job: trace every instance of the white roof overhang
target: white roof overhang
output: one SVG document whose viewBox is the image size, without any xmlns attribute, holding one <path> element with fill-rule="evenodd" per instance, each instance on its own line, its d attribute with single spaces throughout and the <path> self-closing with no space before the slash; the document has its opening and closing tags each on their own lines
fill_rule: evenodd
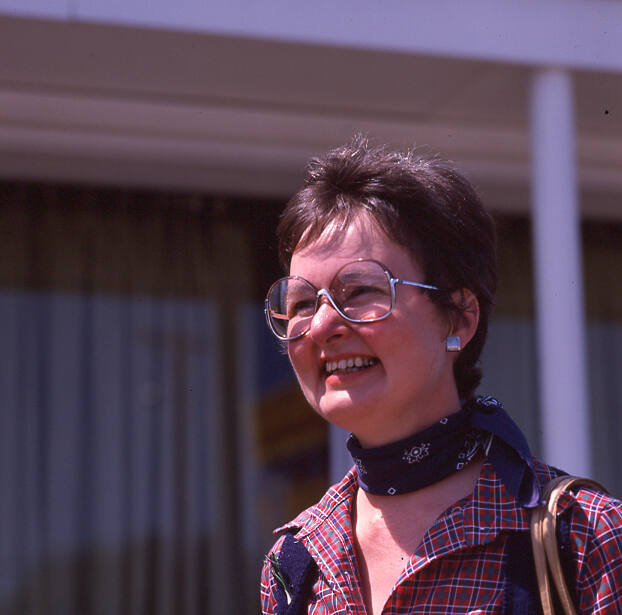
<svg viewBox="0 0 622 615">
<path fill-rule="evenodd" d="M 608 28 L 609 34 L 621 33 L 622 4 L 596 0 L 563 3 L 577 10 L 571 18 L 554 20 L 552 8 L 561 2 L 508 4 L 474 3 L 428 3 L 301 3 L 292 11 L 292 3 L 262 2 L 196 3 L 194 23 L 183 23 L 185 12 L 173 16 L 171 5 L 157 2 L 148 16 L 133 12 L 138 3 L 90 2 L 59 3 L 53 20 L 0 16 L 0 177 L 104 183 L 284 197 L 297 187 L 307 158 L 349 138 L 356 130 L 404 147 L 415 143 L 456 160 L 490 195 L 494 208 L 528 210 L 523 188 L 529 184 L 529 90 L 532 71 L 545 64 L 569 67 L 575 76 L 578 157 L 582 189 L 595 196 L 583 200 L 586 215 L 620 216 L 617 196 L 622 190 L 622 36 L 586 34 L 593 28 Z M 525 44 L 525 29 L 530 24 L 535 35 Z M 598 15 L 585 16 L 586 9 L 598 5 Z M 73 21 L 67 21 L 66 4 L 71 4 Z M 478 12 L 490 10 L 487 20 L 478 19 Z M 342 12 L 329 19 L 333 4 Z M 207 6 L 220 6 L 222 10 L 210 13 Z M 338 27 L 350 15 L 349 28 Z M 585 19 L 582 29 L 572 20 Z M 412 23 L 428 24 L 413 31 Z M 169 29 L 157 29 L 168 20 Z"/>
</svg>

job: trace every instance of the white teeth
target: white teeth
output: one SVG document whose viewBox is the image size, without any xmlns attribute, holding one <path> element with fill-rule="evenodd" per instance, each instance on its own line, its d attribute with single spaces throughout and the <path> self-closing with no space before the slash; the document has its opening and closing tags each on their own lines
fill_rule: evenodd
<svg viewBox="0 0 622 615">
<path fill-rule="evenodd" d="M 325 365 L 325 371 L 328 373 L 332 373 L 338 370 L 341 371 L 347 370 L 348 371 L 355 371 L 359 369 L 369 367 L 376 364 L 378 360 L 371 358 L 354 357 L 347 359 L 342 359 L 338 361 L 327 361 Z"/>
</svg>

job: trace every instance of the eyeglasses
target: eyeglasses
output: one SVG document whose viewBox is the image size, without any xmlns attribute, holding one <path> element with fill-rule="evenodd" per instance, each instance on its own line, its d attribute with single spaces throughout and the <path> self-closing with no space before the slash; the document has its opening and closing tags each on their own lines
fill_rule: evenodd
<svg viewBox="0 0 622 615">
<path fill-rule="evenodd" d="M 265 302 L 265 313 L 268 324 L 273 333 L 281 340 L 288 341 L 300 338 L 310 330 L 312 320 L 324 296 L 341 317 L 351 323 L 370 323 L 383 320 L 391 314 L 395 303 L 395 285 L 402 284 L 437 291 L 442 290 L 434 286 L 395 278 L 382 263 L 369 259 L 359 259 L 344 265 L 338 270 L 327 289 L 318 289 L 307 280 L 299 276 L 290 276 L 279 279 L 269 289 Z"/>
</svg>

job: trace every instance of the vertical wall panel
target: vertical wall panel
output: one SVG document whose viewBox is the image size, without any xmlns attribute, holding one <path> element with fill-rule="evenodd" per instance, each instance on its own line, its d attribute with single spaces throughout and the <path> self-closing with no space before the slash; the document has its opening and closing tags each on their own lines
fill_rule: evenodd
<svg viewBox="0 0 622 615">
<path fill-rule="evenodd" d="M 622 475 L 619 470 L 622 451 L 622 322 L 594 322 L 588 328 L 588 352 L 590 371 L 590 376 L 592 435 L 594 463 L 594 474 L 616 497 L 622 497 Z"/>
<path fill-rule="evenodd" d="M 40 380 L 45 383 L 45 401 L 40 399 L 40 409 L 45 412 L 44 439 L 46 478 L 44 506 L 42 510 L 45 536 L 45 558 L 50 564 L 48 583 L 49 602 L 58 610 L 72 613 L 89 607 L 84 602 L 85 594 L 78 595 L 78 587 L 84 570 L 73 557 L 76 552 L 80 553 L 89 540 L 90 528 L 88 510 L 91 504 L 89 491 L 86 482 L 92 470 L 90 445 L 94 436 L 89 425 L 92 410 L 89 404 L 88 383 L 88 359 L 91 334 L 89 313 L 91 305 L 88 299 L 47 293 L 30 297 L 32 301 L 41 307 L 41 342 L 33 361 L 38 357 L 41 362 Z"/>
<path fill-rule="evenodd" d="M 145 331 L 152 327 L 154 319 L 154 306 L 145 298 L 139 297 L 131 306 L 126 316 L 128 336 L 125 349 L 129 356 L 128 431 L 127 499 L 128 505 L 127 514 L 130 540 L 127 547 L 129 564 L 128 601 L 131 606 L 128 613 L 147 613 L 153 606 L 153 598 L 148 593 L 153 584 L 152 571 L 157 532 L 150 518 L 152 503 L 149 498 L 150 486 L 154 481 L 153 475 L 154 469 L 149 458 L 152 417 L 159 411 L 161 393 L 152 368 Z"/>
<path fill-rule="evenodd" d="M 526 435 L 532 451 L 537 455 L 541 449 L 541 435 L 538 414 L 536 347 L 535 329 L 533 321 L 520 316 L 513 318 L 506 316 L 494 317 L 489 326 L 488 337 L 482 355 L 482 370 L 484 375 L 477 393 L 494 395 L 502 401 L 510 415 L 514 418 Z"/>
<path fill-rule="evenodd" d="M 23 522 L 24 518 L 20 510 L 21 501 L 15 497 L 20 483 L 20 475 L 15 463 L 18 458 L 20 422 L 24 418 L 19 416 L 21 409 L 19 390 L 19 365 L 20 335 L 18 317 L 22 310 L 22 302 L 15 292 L 0 294 L 0 322 L 5 323 L 2 344 L 4 350 L 0 354 L 0 408 L 14 408 L 12 412 L 0 411 L 0 606 L 6 603 L 10 594 L 14 592 L 26 568 L 24 558 L 25 551 Z"/>
<path fill-rule="evenodd" d="M 213 523 L 219 467 L 214 462 L 222 402 L 218 310 L 211 298 L 214 265 L 209 246 L 209 219 L 201 213 L 202 202 L 183 198 L 47 186 L 7 187 L 0 196 L 0 225 L 12 231 L 0 248 L 0 332 L 4 348 L 0 356 L 0 613 L 11 615 L 61 613 L 65 615 L 142 614 L 195 615 L 206 613 L 211 583 L 209 561 L 216 544 Z"/>
<path fill-rule="evenodd" d="M 125 480 L 126 447 L 128 443 L 123 433 L 127 426 L 125 418 L 131 410 L 125 402 L 124 390 L 128 385 L 126 378 L 128 357 L 123 354 L 123 315 L 129 308 L 129 302 L 115 297 L 100 296 L 90 302 L 92 307 L 89 311 L 91 334 L 90 352 L 85 359 L 85 368 L 89 373 L 87 380 L 90 384 L 89 391 L 88 411 L 91 417 L 88 424 L 92 434 L 92 469 L 87 491 L 92 503 L 90 511 L 92 562 L 92 588 L 91 595 L 92 613 L 104 613 L 101 605 L 105 605 L 109 612 L 121 613 L 122 609 L 122 582 L 123 566 L 121 546 L 127 538 L 127 530 L 125 520 L 126 497 Z"/>
<path fill-rule="evenodd" d="M 219 411 L 213 374 L 217 359 L 214 353 L 215 312 L 207 302 L 121 298 L 42 293 L 0 293 L 0 331 L 14 352 L 11 358 L 3 354 L 0 421 L 3 442 L 0 490 L 2 574 L 2 605 L 14 613 L 61 612 L 66 615 L 110 613 L 199 613 L 199 593 L 209 590 L 205 570 L 210 484 L 205 478 L 206 451 L 210 447 L 209 413 Z M 21 403 L 28 389 L 41 392 L 35 402 Z M 49 326 L 49 335 L 31 336 L 27 331 L 41 331 Z M 25 368 L 18 379 L 16 371 L 19 366 Z"/>
<path fill-rule="evenodd" d="M 35 615 L 43 614 L 49 601 L 49 583 L 46 578 L 46 571 L 50 568 L 49 557 L 46 549 L 49 526 L 46 517 L 46 505 L 49 498 L 49 472 L 46 462 L 48 411 L 47 401 L 49 392 L 48 381 L 45 372 L 45 350 L 50 345 L 45 341 L 49 336 L 49 328 L 45 324 L 47 319 L 41 305 L 34 303 L 26 297 L 22 303 L 17 320 L 17 329 L 22 340 L 17 354 L 19 363 L 18 383 L 19 401 L 17 408 L 3 407 L 4 412 L 17 411 L 19 423 L 17 459 L 9 465 L 18 473 L 20 489 L 15 493 L 7 495 L 18 500 L 20 520 L 18 534 L 23 540 L 22 547 L 25 557 L 25 573 L 20 580 L 16 600 L 18 607 Z"/>
</svg>

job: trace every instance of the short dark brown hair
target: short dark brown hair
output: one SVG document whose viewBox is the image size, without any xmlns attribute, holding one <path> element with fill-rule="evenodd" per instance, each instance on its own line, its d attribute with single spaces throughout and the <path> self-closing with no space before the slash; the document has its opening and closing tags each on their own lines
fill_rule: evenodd
<svg viewBox="0 0 622 615">
<path fill-rule="evenodd" d="M 413 151 L 404 152 L 370 144 L 366 138 L 358 136 L 346 144 L 308 162 L 304 185 L 289 201 L 282 215 L 277 231 L 281 261 L 287 270 L 294 250 L 305 247 L 317 239 L 330 224 L 337 231 L 345 228 L 361 213 L 368 215 L 393 241 L 406 248 L 425 272 L 425 282 L 446 290 L 442 292 L 429 292 L 430 299 L 452 320 L 464 313 L 465 305 L 456 305 L 451 296 L 453 291 L 466 288 L 472 291 L 478 299 L 480 311 L 479 323 L 475 335 L 461 352 L 454 365 L 454 374 L 459 395 L 463 400 L 472 396 L 481 379 L 481 370 L 477 365 L 485 341 L 497 283 L 496 262 L 496 238 L 493 221 L 469 181 L 447 160 Z"/>
</svg>

